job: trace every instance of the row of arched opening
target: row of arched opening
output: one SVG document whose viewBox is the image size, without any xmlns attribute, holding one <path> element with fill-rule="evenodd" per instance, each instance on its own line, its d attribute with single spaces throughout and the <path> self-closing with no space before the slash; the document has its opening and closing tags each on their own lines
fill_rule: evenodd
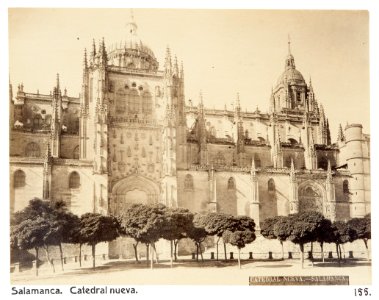
<svg viewBox="0 0 379 300">
<path fill-rule="evenodd" d="M 21 188 L 26 186 L 26 175 L 24 171 L 22 170 L 18 170 L 14 172 L 13 177 L 13 187 L 16 188 Z M 81 182 L 79 173 L 75 171 L 74 171 L 69 174 L 68 181 L 68 187 L 71 189 L 76 189 L 80 188 Z"/>
<path fill-rule="evenodd" d="M 27 144 L 25 148 L 25 156 L 28 157 L 41 157 L 42 155 L 41 150 L 39 144 L 38 144 L 34 142 L 31 142 Z M 79 159 L 79 146 L 77 146 L 73 149 L 72 154 L 72 158 L 75 159 Z"/>
</svg>

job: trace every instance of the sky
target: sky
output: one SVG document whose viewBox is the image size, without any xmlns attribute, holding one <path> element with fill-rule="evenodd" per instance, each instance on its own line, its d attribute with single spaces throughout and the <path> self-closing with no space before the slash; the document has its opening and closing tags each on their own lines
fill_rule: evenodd
<svg viewBox="0 0 379 300">
<path fill-rule="evenodd" d="M 145 9 L 134 9 L 133 14 L 138 27 L 137 32 L 143 43 L 152 49 L 162 69 L 167 45 L 184 65 L 185 79 L 185 99 L 191 99 L 196 106 L 202 91 L 205 107 L 223 108 L 225 104 L 230 108 L 239 92 L 242 109 L 268 111 L 271 90 L 284 70 L 284 63 L 288 50 L 288 36 L 291 42 L 291 51 L 295 58 L 296 67 L 303 75 L 307 83 L 311 77 L 317 100 L 323 105 L 331 127 L 332 141 L 335 141 L 338 124 L 361 123 L 366 133 L 370 133 L 369 114 L 369 36 L 367 11 L 273 10 L 243 10 Z M 78 96 L 81 87 L 82 65 L 84 48 L 90 48 L 94 38 L 97 42 L 104 36 L 106 46 L 125 40 L 127 23 L 130 19 L 130 9 L 38 9 L 9 9 L 9 76 L 15 92 L 18 84 L 23 82 L 26 92 L 50 93 L 55 83 L 56 73 L 60 74 L 62 88 L 66 87 L 70 96 Z"/>
</svg>

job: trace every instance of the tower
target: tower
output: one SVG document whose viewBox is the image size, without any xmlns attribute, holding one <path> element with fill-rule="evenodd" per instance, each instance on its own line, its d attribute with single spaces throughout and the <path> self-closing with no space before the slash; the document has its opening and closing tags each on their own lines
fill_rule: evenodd
<svg viewBox="0 0 379 300">
<path fill-rule="evenodd" d="M 368 152 L 368 146 L 364 138 L 362 131 L 362 125 L 358 124 L 349 124 L 345 129 L 346 151 L 347 155 L 346 159 L 351 175 L 349 182 L 349 190 L 351 198 L 351 204 L 350 211 L 351 217 L 362 217 L 370 212 L 370 164 Z M 339 137 L 341 140 L 341 132 Z"/>
</svg>

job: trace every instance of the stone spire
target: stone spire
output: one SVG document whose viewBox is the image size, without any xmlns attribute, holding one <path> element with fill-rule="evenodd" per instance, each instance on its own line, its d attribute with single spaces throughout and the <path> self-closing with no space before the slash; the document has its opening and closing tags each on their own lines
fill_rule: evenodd
<svg viewBox="0 0 379 300">
<path fill-rule="evenodd" d="M 178 76 L 179 76 L 179 68 L 177 58 L 175 54 L 174 62 L 173 71 L 173 75 Z"/>
<path fill-rule="evenodd" d="M 93 38 L 92 48 L 91 55 L 91 59 L 92 61 L 95 57 L 97 53 L 96 48 L 95 38 L 94 40 Z"/>
<path fill-rule="evenodd" d="M 251 176 L 252 180 L 256 179 L 256 170 L 255 161 L 254 157 L 252 157 L 252 161 L 250 171 Z"/>
<path fill-rule="evenodd" d="M 83 64 L 83 68 L 86 69 L 88 68 L 87 53 L 86 47 L 84 50 Z"/>
<path fill-rule="evenodd" d="M 167 45 L 166 51 L 165 62 L 164 66 L 166 74 L 171 75 L 172 73 L 172 65 L 170 49 Z"/>
<path fill-rule="evenodd" d="M 179 74 L 180 78 L 184 79 L 184 70 L 183 61 L 181 61 L 180 72 Z"/>
<path fill-rule="evenodd" d="M 342 126 L 343 125 L 339 124 L 338 134 L 337 137 L 337 141 L 345 141 L 345 137 L 343 131 Z"/>
<path fill-rule="evenodd" d="M 290 37 L 288 34 L 288 53 L 285 64 L 285 68 L 286 70 L 291 69 L 295 69 L 295 63 L 294 58 L 291 52 L 291 44 Z"/>
<path fill-rule="evenodd" d="M 331 165 L 330 160 L 328 160 L 327 171 L 327 179 L 330 183 L 331 182 L 333 181 L 332 174 Z"/>
</svg>

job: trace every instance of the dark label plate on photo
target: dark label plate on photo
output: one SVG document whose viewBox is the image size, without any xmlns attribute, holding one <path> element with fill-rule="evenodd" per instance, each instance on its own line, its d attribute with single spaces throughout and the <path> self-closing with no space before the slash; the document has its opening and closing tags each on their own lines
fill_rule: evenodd
<svg viewBox="0 0 379 300">
<path fill-rule="evenodd" d="M 281 285 L 279 286 L 288 285 L 349 285 L 349 276 L 249 276 L 249 285 Z"/>
</svg>

